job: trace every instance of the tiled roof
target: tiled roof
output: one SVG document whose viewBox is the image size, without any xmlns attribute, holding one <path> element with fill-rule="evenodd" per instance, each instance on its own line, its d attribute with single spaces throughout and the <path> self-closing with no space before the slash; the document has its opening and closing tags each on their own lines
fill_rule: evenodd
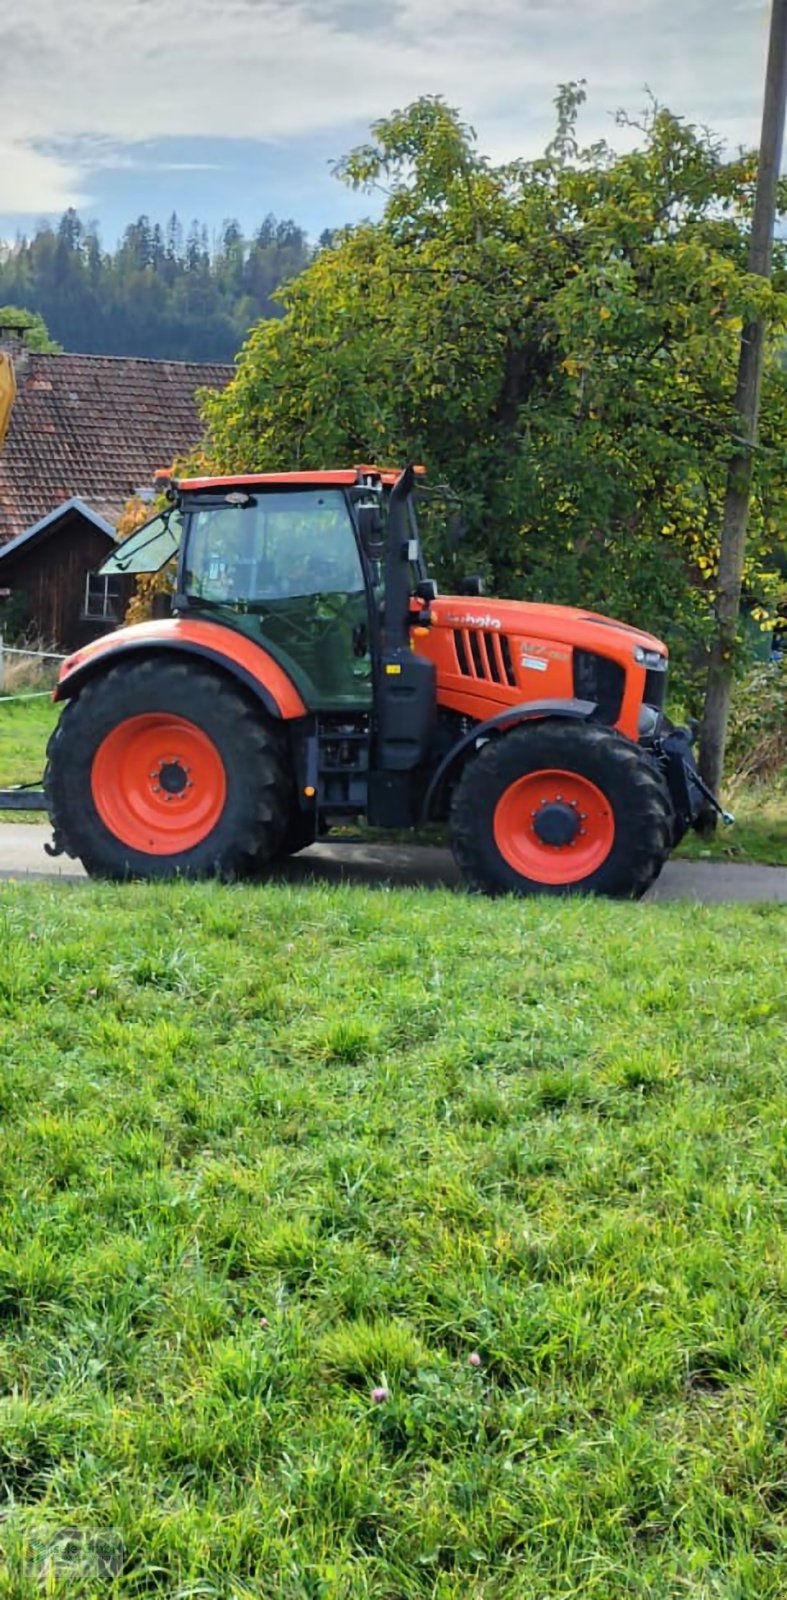
<svg viewBox="0 0 787 1600">
<path fill-rule="evenodd" d="M 17 392 L 6 441 L 0 452 L 0 545 L 18 535 L 67 499 L 78 496 L 113 525 L 134 490 L 152 485 L 154 472 L 198 445 L 202 432 L 194 394 L 200 388 L 224 388 L 234 375 L 232 366 L 117 357 L 28 353 L 16 368 Z"/>
</svg>

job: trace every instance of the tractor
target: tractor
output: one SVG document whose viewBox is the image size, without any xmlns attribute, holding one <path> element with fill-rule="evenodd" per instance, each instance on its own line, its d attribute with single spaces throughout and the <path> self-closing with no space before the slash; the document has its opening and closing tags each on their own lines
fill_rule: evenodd
<svg viewBox="0 0 787 1600">
<path fill-rule="evenodd" d="M 261 877 L 302 848 L 363 821 L 376 829 L 401 830 L 446 823 L 455 857 L 469 888 L 486 893 L 642 895 L 708 798 L 691 756 L 692 730 L 674 728 L 664 715 L 668 652 L 658 638 L 583 609 L 484 598 L 479 579 L 467 579 L 459 595 L 442 595 L 425 567 L 416 512 L 420 470 L 410 466 L 398 473 L 362 466 L 348 469 L 172 479 L 166 509 L 120 544 L 99 569 L 104 575 L 177 571 L 164 615 L 102 637 L 66 659 L 54 694 L 64 707 L 49 744 L 44 793 L 54 832 L 53 850 L 79 858 L 89 873 L 103 878 Z"/>
</svg>

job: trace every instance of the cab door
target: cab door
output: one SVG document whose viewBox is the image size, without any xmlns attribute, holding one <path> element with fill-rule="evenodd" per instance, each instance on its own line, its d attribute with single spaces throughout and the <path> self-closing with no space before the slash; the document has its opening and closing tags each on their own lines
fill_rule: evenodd
<svg viewBox="0 0 787 1600">
<path fill-rule="evenodd" d="M 366 581 L 349 506 L 341 490 L 316 488 L 267 490 L 237 496 L 237 503 L 190 504 L 188 530 L 183 555 L 181 585 L 192 609 L 222 610 L 233 625 L 263 643 L 291 676 L 311 709 L 365 709 L 372 702 L 372 668 Z"/>
</svg>

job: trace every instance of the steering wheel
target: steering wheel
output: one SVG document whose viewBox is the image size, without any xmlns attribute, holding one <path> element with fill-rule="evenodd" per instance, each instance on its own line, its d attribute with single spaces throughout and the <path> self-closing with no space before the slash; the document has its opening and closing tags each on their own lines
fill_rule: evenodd
<svg viewBox="0 0 787 1600">
<path fill-rule="evenodd" d="M 310 607 L 310 614 L 273 610 L 267 612 L 261 608 L 258 614 L 263 625 L 272 617 L 280 622 L 283 630 L 291 633 L 293 637 L 310 646 L 319 645 L 348 614 L 353 603 L 365 597 L 359 592 L 348 594 L 340 594 L 329 592 L 313 594 L 307 597 L 299 597 L 302 606 L 308 600 Z"/>
</svg>

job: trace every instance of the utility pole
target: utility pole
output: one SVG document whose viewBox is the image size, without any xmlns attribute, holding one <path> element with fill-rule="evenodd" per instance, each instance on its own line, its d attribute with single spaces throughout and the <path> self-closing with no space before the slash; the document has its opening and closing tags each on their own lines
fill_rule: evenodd
<svg viewBox="0 0 787 1600">
<path fill-rule="evenodd" d="M 735 404 L 735 430 L 728 470 L 721 537 L 716 609 L 716 630 L 711 649 L 700 741 L 700 773 L 714 793 L 719 793 L 723 773 L 749 513 L 754 451 L 756 446 L 766 329 L 762 317 L 747 323 L 742 330 Z M 772 0 L 757 184 L 748 259 L 748 272 L 766 278 L 770 277 L 776 212 L 776 194 L 783 143 L 787 94 L 787 0 Z M 706 815 L 707 831 L 715 827 L 716 815 Z"/>
</svg>

